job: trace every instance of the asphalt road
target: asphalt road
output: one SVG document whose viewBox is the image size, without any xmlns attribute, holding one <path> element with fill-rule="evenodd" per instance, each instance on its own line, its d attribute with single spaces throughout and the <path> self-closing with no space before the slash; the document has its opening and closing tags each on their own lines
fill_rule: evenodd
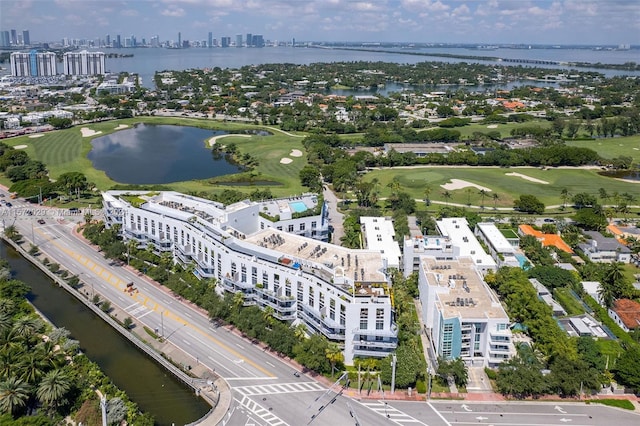
<svg viewBox="0 0 640 426">
<path fill-rule="evenodd" d="M 98 293 L 151 329 L 156 329 L 168 340 L 191 356 L 194 365 L 201 363 L 226 379 L 233 392 L 233 403 L 224 421 L 225 425 L 297 426 L 302 425 L 427 425 L 432 426 L 478 424 L 509 425 L 600 425 L 610 423 L 614 418 L 617 426 L 640 425 L 640 415 L 602 406 L 578 404 L 513 403 L 475 404 L 458 401 L 408 402 L 396 401 L 358 400 L 339 395 L 341 388 L 339 383 L 329 389 L 304 374 L 295 377 L 292 366 L 246 339 L 229 332 L 227 328 L 217 327 L 202 313 L 162 288 L 154 285 L 144 277 L 123 267 L 111 263 L 82 240 L 73 235 L 73 228 L 84 219 L 81 215 L 71 215 L 66 211 L 43 208 L 19 201 L 1 198 L 14 204 L 11 208 L 0 207 L 0 216 L 5 226 L 15 225 L 26 240 L 35 242 L 51 261 L 59 263 L 82 279 L 86 284 L 83 289 L 87 294 Z M 136 290 L 126 292 L 127 284 L 132 282 Z M 25 214 L 25 208 L 34 210 L 32 217 Z M 38 219 L 44 220 L 44 224 L 38 223 Z"/>
</svg>

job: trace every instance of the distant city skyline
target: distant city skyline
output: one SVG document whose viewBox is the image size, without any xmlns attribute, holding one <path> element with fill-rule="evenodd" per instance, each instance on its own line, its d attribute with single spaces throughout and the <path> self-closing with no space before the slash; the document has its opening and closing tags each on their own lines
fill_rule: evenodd
<svg viewBox="0 0 640 426">
<path fill-rule="evenodd" d="M 0 31 L 29 29 L 31 43 L 58 41 L 64 38 L 102 40 L 108 35 L 134 36 L 148 40 L 157 35 L 162 40 L 177 40 L 180 32 L 182 40 L 208 41 L 210 31 L 214 38 L 231 37 L 235 41 L 238 34 L 262 34 L 267 41 L 334 41 L 517 44 L 640 44 L 640 2 L 633 0 L 378 0 L 363 1 L 343 0 L 256 0 L 246 1 L 220 0 L 143 0 L 129 1 L 107 0 L 56 0 L 46 1 L 24 0 L 1 0 L 0 5 Z"/>
</svg>

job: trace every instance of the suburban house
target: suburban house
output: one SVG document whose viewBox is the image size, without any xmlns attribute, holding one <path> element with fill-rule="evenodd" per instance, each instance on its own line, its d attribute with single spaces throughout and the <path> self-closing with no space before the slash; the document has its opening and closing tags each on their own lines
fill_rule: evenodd
<svg viewBox="0 0 640 426">
<path fill-rule="evenodd" d="M 628 332 L 632 330 L 640 328 L 640 303 L 634 301 L 629 299 L 617 299 L 614 304 L 608 311 L 609 316 L 625 331 Z"/>
<path fill-rule="evenodd" d="M 590 238 L 587 242 L 579 244 L 578 247 L 592 262 L 602 263 L 615 262 L 629 263 L 631 260 L 631 250 L 626 246 L 620 243 L 617 239 L 603 236 L 600 232 L 594 231 L 584 231 L 584 234 Z"/>
</svg>

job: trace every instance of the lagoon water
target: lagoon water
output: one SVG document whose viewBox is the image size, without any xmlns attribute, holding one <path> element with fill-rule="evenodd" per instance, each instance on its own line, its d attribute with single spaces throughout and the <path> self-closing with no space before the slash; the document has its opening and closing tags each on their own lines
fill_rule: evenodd
<svg viewBox="0 0 640 426">
<path fill-rule="evenodd" d="M 474 61 L 459 59 L 417 55 L 414 53 L 425 53 L 496 57 L 514 59 L 525 59 L 620 64 L 628 62 L 638 62 L 638 50 L 627 50 L 553 49 L 512 49 L 502 48 L 494 50 L 451 48 L 398 49 L 396 53 L 355 51 L 317 48 L 267 47 L 263 48 L 210 48 L 169 49 L 159 48 L 116 49 L 99 49 L 106 53 L 133 54 L 133 57 L 121 58 L 106 58 L 106 67 L 108 71 L 137 73 L 143 78 L 142 85 L 154 89 L 153 77 L 156 71 L 213 68 L 235 68 L 254 64 L 277 63 L 305 64 L 327 62 L 378 61 L 408 64 L 430 61 L 448 62 L 453 63 Z M 620 75 L 640 75 L 640 72 L 625 72 L 613 70 L 593 69 L 607 76 Z M 564 69 L 559 66 L 543 66 L 547 68 Z M 525 64 L 499 63 L 505 65 L 527 65 Z M 488 59 L 487 63 L 498 63 Z M 585 71 L 590 69 L 580 68 Z"/>
<path fill-rule="evenodd" d="M 241 168 L 228 162 L 224 158 L 214 159 L 211 150 L 207 144 L 208 139 L 216 135 L 226 134 L 227 132 L 202 129 L 182 126 L 138 124 L 132 128 L 123 130 L 109 135 L 93 139 L 91 143 L 93 147 L 88 156 L 96 169 L 104 171 L 112 179 L 119 183 L 134 184 L 160 184 L 197 179 L 203 179 L 239 172 Z"/>
</svg>

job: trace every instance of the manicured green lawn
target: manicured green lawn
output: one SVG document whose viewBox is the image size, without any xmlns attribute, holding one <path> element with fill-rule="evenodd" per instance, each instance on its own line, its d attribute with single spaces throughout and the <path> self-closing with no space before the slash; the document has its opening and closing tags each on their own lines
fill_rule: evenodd
<svg viewBox="0 0 640 426">
<path fill-rule="evenodd" d="M 470 137 L 475 132 L 487 133 L 493 131 L 499 131 L 502 138 L 511 136 L 511 130 L 516 128 L 537 126 L 543 128 L 550 127 L 550 122 L 543 120 L 535 120 L 537 121 L 525 122 L 526 123 L 487 124 L 473 123 L 466 126 L 453 128 L 460 132 L 463 139 Z M 420 131 L 429 130 L 429 129 L 420 130 Z"/>
<path fill-rule="evenodd" d="M 32 158 L 39 160 L 46 164 L 53 179 L 66 172 L 75 171 L 84 173 L 90 181 L 95 182 L 99 190 L 106 190 L 117 184 L 104 173 L 93 168 L 87 155 L 91 149 L 91 137 L 82 137 L 81 128 L 85 127 L 100 133 L 97 137 L 112 133 L 121 125 L 131 126 L 136 123 L 160 124 L 194 126 L 208 129 L 233 131 L 244 130 L 256 130 L 264 127 L 254 125 L 185 118 L 157 117 L 138 117 L 134 119 L 120 120 L 89 124 L 47 133 L 37 139 L 24 136 L 2 141 L 12 146 L 27 145 L 25 149 Z M 229 137 L 221 139 L 219 143 L 236 143 L 241 154 L 248 153 L 258 159 L 259 163 L 251 177 L 228 176 L 223 179 L 230 180 L 270 181 L 278 183 L 270 188 L 274 194 L 283 196 L 303 192 L 298 175 L 301 168 L 306 162 L 306 154 L 296 157 L 289 155 L 294 148 L 304 152 L 301 142 L 303 138 L 290 136 L 278 131 L 273 131 L 271 136 Z M 226 186 L 216 185 L 217 180 L 201 180 L 167 184 L 166 186 L 179 191 L 213 191 L 228 188 L 250 191 L 255 188 L 251 186 Z M 293 161 L 289 164 L 283 164 L 279 161 L 286 156 Z M 5 178 L 3 183 L 10 184 Z"/>
<path fill-rule="evenodd" d="M 585 313 L 585 310 L 582 304 L 573 296 L 568 288 L 556 288 L 554 292 L 554 297 L 566 311 L 568 316 L 580 315 Z"/>
<path fill-rule="evenodd" d="M 562 205 L 561 190 L 566 187 L 572 194 L 583 192 L 597 195 L 599 188 L 605 188 L 610 193 L 615 192 L 637 194 L 640 190 L 640 184 L 629 183 L 598 175 L 597 170 L 579 169 L 552 169 L 542 170 L 535 168 L 492 168 L 470 167 L 426 167 L 416 167 L 373 170 L 364 177 L 367 182 L 377 177 L 382 197 L 390 197 L 391 189 L 387 186 L 395 177 L 399 180 L 402 190 L 421 200 L 425 198 L 425 188 L 428 184 L 431 188 L 430 200 L 463 204 L 481 205 L 482 201 L 479 190 L 471 187 L 449 191 L 452 196 L 448 201 L 442 196 L 445 191 L 441 186 L 455 179 L 463 180 L 489 189 L 498 194 L 497 207 L 512 207 L 514 199 L 523 194 L 531 194 L 536 196 L 546 205 Z M 529 181 L 517 176 L 508 176 L 507 173 L 517 173 L 548 182 L 544 184 Z M 494 203 L 490 192 L 483 202 L 488 209 L 493 208 Z"/>
<path fill-rule="evenodd" d="M 566 145 L 589 148 L 597 152 L 602 158 L 613 158 L 621 156 L 628 156 L 633 158 L 635 163 L 640 161 L 640 135 L 634 135 L 636 136 L 614 138 L 574 141 L 565 141 Z"/>
</svg>

